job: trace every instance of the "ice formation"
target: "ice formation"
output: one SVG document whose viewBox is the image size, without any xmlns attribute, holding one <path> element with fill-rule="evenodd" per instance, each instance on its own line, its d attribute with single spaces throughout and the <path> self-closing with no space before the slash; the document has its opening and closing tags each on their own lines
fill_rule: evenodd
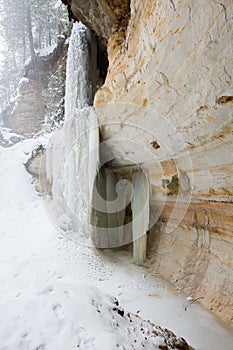
<svg viewBox="0 0 233 350">
<path fill-rule="evenodd" d="M 99 132 L 98 121 L 92 106 L 92 81 L 90 65 L 91 59 L 91 47 L 89 43 L 90 34 L 88 29 L 83 25 L 79 23 L 74 23 L 68 51 L 65 108 L 65 120 L 63 128 L 55 133 L 47 149 L 47 175 L 52 185 L 53 207 L 57 217 L 58 222 L 61 215 L 64 219 L 64 214 L 69 218 L 71 227 L 75 231 L 81 231 L 87 235 L 89 228 L 88 224 L 90 212 L 89 211 L 93 186 L 97 171 L 99 159 Z"/>
<path fill-rule="evenodd" d="M 143 170 L 139 169 L 133 176 L 133 190 L 132 209 L 132 213 L 133 245 L 133 250 L 134 262 L 141 266 L 146 258 L 147 240 L 146 233 L 148 229 L 149 223 L 149 205 L 150 189 L 149 180 Z"/>
<path fill-rule="evenodd" d="M 47 175 L 52 185 L 53 216 L 58 226 L 64 230 L 91 237 L 96 247 L 101 248 L 111 248 L 134 242 L 134 261 L 138 264 L 142 264 L 146 256 L 146 247 L 147 243 L 146 234 L 149 222 L 149 185 L 148 180 L 144 172 L 138 168 L 133 177 L 133 194 L 132 205 L 133 222 L 125 225 L 125 213 L 127 198 L 129 190 L 129 184 L 120 172 L 115 173 L 109 168 L 103 167 L 97 176 L 99 164 L 99 130 L 98 121 L 94 109 L 91 105 L 93 100 L 92 81 L 92 65 L 90 33 L 85 26 L 76 23 L 73 28 L 68 51 L 65 108 L 65 119 L 63 127 L 55 133 L 47 149 Z"/>
</svg>

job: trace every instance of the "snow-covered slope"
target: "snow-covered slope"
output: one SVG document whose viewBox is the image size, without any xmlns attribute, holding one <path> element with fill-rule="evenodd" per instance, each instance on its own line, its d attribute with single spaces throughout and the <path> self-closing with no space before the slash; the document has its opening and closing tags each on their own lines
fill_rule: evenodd
<svg viewBox="0 0 233 350">
<path fill-rule="evenodd" d="M 127 349 L 144 349 L 139 343 L 145 341 L 144 331 L 151 334 L 152 325 L 135 316 L 127 316 L 128 311 L 138 315 L 143 319 L 148 319 L 164 328 L 170 329 L 178 335 L 184 337 L 196 350 L 232 349 L 233 335 L 217 323 L 210 314 L 195 304 L 190 304 L 185 312 L 185 307 L 190 302 L 171 293 L 164 283 L 147 274 L 147 271 L 132 264 L 127 252 L 108 252 L 104 254 L 93 249 L 71 241 L 66 237 L 60 235 L 52 224 L 44 208 L 42 198 L 37 195 L 31 182 L 31 177 L 26 172 L 23 164 L 36 144 L 42 144 L 46 141 L 42 138 L 38 140 L 26 140 L 9 148 L 0 148 L 0 278 L 1 282 L 0 295 L 0 350 L 71 350 L 75 348 L 86 349 Z M 116 296 L 126 311 L 123 318 L 117 311 L 118 307 L 114 302 L 114 298 L 108 297 L 105 293 Z M 159 342 L 157 337 L 145 344 L 145 349 L 157 349 L 153 342 Z M 143 323 L 143 332 L 139 326 Z"/>
<path fill-rule="evenodd" d="M 52 287 L 46 288 L 38 295 L 32 293 L 26 305 L 18 303 L 15 310 L 20 314 L 19 319 L 23 324 L 21 332 L 18 336 L 11 337 L 11 330 L 9 329 L 5 336 L 4 343 L 6 349 L 29 349 L 70 350 L 75 348 L 86 349 L 110 350 L 119 349 L 161 349 L 161 346 L 168 346 L 164 349 L 190 349 L 184 339 L 176 337 L 172 332 L 155 326 L 148 321 L 143 321 L 139 316 L 124 312 L 124 310 L 118 306 L 118 301 L 115 299 L 106 295 L 95 287 L 77 283 L 76 285 L 65 286 L 61 284 Z M 17 321 L 11 324 L 17 332 Z M 26 311 L 30 319 L 25 320 L 24 316 Z M 24 327 L 26 321 L 28 327 Z M 35 306 L 35 299 L 38 301 Z"/>
</svg>

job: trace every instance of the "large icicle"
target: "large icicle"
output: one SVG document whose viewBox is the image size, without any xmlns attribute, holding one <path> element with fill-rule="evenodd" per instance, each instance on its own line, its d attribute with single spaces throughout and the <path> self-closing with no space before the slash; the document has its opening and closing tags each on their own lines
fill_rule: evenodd
<svg viewBox="0 0 233 350">
<path fill-rule="evenodd" d="M 90 206 L 92 206 L 91 202 L 92 202 L 93 189 L 97 173 L 99 162 L 99 126 L 97 118 L 95 114 L 94 110 L 92 110 L 89 115 L 89 153 L 88 166 L 89 186 L 88 185 L 89 191 L 89 200 Z"/>
<path fill-rule="evenodd" d="M 47 168 L 49 177 L 52 182 L 53 207 L 56 207 L 57 217 L 57 223 L 59 223 L 59 218 L 66 216 L 71 221 L 73 231 L 80 232 L 88 235 L 89 205 L 91 201 L 93 186 L 97 171 L 99 159 L 99 131 L 97 118 L 93 107 L 91 107 L 92 101 L 91 53 L 89 40 L 90 36 L 89 30 L 83 25 L 79 23 L 75 23 L 73 28 L 68 50 L 65 107 L 65 120 L 63 128 L 55 134 L 47 151 Z"/>
<path fill-rule="evenodd" d="M 142 265 L 146 258 L 147 241 L 147 237 L 146 233 L 148 229 L 149 223 L 149 207 L 150 189 L 149 180 L 145 173 L 141 170 L 138 170 L 133 177 L 133 187 L 132 210 L 132 217 L 133 223 L 132 221 L 133 237 L 133 252 L 134 262 L 139 265 Z"/>
<path fill-rule="evenodd" d="M 126 206 L 127 184 L 126 182 L 118 178 L 117 174 L 112 171 L 106 171 L 106 204 L 107 208 L 106 212 L 107 216 L 107 226 L 108 240 L 109 248 L 118 247 L 122 246 L 123 244 L 125 210 Z M 118 186 L 118 192 L 117 189 L 117 184 Z"/>
</svg>

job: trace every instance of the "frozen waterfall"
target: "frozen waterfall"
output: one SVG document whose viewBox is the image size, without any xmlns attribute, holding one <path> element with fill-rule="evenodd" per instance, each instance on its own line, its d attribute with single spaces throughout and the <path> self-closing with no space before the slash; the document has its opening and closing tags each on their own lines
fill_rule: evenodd
<svg viewBox="0 0 233 350">
<path fill-rule="evenodd" d="M 91 48 L 90 41 L 91 33 L 85 26 L 79 23 L 75 23 L 73 27 L 72 33 L 69 44 L 67 63 L 66 94 L 65 99 L 65 120 L 63 128 L 55 133 L 50 143 L 47 148 L 47 175 L 52 185 L 52 206 L 53 218 L 62 229 L 68 229 L 88 235 L 88 225 L 90 212 L 89 207 L 92 195 L 92 190 L 97 171 L 99 159 L 99 132 L 98 121 L 92 106 L 93 94 L 91 70 Z"/>
<path fill-rule="evenodd" d="M 73 28 L 68 50 L 65 107 L 65 121 L 62 129 L 55 132 L 53 137 L 47 148 L 47 175 L 52 185 L 52 199 L 49 206 L 50 214 L 57 225 L 64 231 L 68 231 L 69 236 L 79 240 L 83 236 L 91 239 L 97 248 L 114 248 L 133 242 L 134 258 L 135 263 L 142 265 L 146 257 L 147 236 L 146 235 L 149 223 L 149 194 L 150 188 L 148 178 L 142 169 L 138 166 L 124 170 L 116 166 L 112 168 L 110 164 L 103 162 L 103 166 L 99 169 L 100 158 L 99 151 L 99 124 L 94 109 L 91 105 L 93 100 L 93 87 L 96 74 L 93 69 L 96 51 L 92 46 L 94 39 L 90 32 L 83 24 L 75 23 Z M 102 147 L 101 159 L 106 152 L 111 152 L 110 147 Z M 133 183 L 133 196 L 131 189 Z"/>
</svg>

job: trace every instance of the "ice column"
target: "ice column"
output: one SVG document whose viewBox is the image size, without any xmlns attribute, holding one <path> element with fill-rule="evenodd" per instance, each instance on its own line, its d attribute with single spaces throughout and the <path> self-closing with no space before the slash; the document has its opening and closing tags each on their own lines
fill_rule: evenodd
<svg viewBox="0 0 233 350">
<path fill-rule="evenodd" d="M 146 258 L 147 240 L 147 232 L 149 224 L 149 207 L 150 189 L 149 180 L 145 173 L 140 169 L 134 174 L 133 179 L 133 187 L 132 210 L 132 220 L 133 242 L 133 252 L 134 262 L 141 266 Z"/>
</svg>

